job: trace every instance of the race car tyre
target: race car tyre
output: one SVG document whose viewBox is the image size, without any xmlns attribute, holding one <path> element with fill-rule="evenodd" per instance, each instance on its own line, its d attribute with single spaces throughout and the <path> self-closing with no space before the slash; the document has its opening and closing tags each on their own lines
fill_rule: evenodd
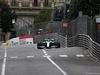
<svg viewBox="0 0 100 75">
<path fill-rule="evenodd" d="M 57 47 L 55 48 L 60 48 L 60 43 L 57 43 Z"/>
<path fill-rule="evenodd" d="M 38 43 L 37 45 L 37 49 L 44 49 L 40 47 L 41 45 L 41 43 Z"/>
<path fill-rule="evenodd" d="M 37 49 L 43 49 L 41 47 L 37 46 Z"/>
</svg>

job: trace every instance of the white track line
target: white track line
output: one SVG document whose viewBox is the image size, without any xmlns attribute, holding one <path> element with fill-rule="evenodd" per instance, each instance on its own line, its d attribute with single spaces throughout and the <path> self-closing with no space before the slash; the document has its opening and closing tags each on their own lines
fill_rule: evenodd
<svg viewBox="0 0 100 75">
<path fill-rule="evenodd" d="M 45 55 L 48 55 L 46 51 L 45 50 L 41 50 L 43 51 Z"/>
<path fill-rule="evenodd" d="M 82 54 L 78 54 L 75 56 L 80 57 L 84 57 L 84 55 Z"/>
<path fill-rule="evenodd" d="M 19 58 L 16 56 L 11 56 L 13 57 L 9 57 L 13 59 L 14 58 Z"/>
<path fill-rule="evenodd" d="M 47 56 L 46 58 L 58 69 L 64 74 L 62 75 L 68 75 L 65 71 L 56 64 L 51 58 Z M 43 51 L 45 55 L 48 55 L 46 51 L 45 50 L 41 50 Z"/>
<path fill-rule="evenodd" d="M 100 75 L 100 73 L 85 73 L 88 75 Z"/>
<path fill-rule="evenodd" d="M 34 58 L 34 56 L 27 56 L 27 58 Z"/>
<path fill-rule="evenodd" d="M 58 55 L 61 57 L 69 57 L 66 55 Z"/>
<path fill-rule="evenodd" d="M 5 75 L 5 70 L 7 57 L 7 50 L 5 45 L 5 51 L 4 58 L 3 62 L 2 67 L 1 75 Z"/>
</svg>

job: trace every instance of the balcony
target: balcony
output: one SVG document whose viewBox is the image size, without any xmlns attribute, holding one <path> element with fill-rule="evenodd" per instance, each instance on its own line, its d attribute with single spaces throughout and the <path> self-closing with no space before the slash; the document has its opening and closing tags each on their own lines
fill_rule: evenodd
<svg viewBox="0 0 100 75">
<path fill-rule="evenodd" d="M 48 3 L 48 7 L 47 5 L 46 7 L 44 2 L 38 2 L 37 4 L 33 4 L 35 3 L 31 1 L 19 1 L 13 2 L 9 1 L 7 2 L 11 9 L 21 9 L 22 10 L 27 9 L 25 10 L 29 9 L 34 10 L 47 9 L 52 9 L 52 3 Z"/>
</svg>

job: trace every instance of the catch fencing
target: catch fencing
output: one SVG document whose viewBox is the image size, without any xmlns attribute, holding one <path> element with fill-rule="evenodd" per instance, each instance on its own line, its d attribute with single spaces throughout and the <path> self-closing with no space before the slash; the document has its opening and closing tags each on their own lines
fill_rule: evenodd
<svg viewBox="0 0 100 75">
<path fill-rule="evenodd" d="M 75 46 L 87 48 L 91 54 L 99 60 L 100 60 L 100 45 L 94 41 L 92 40 L 90 36 L 83 34 L 81 34 L 74 37 L 70 38 L 67 39 L 67 47 L 71 47 Z"/>
</svg>

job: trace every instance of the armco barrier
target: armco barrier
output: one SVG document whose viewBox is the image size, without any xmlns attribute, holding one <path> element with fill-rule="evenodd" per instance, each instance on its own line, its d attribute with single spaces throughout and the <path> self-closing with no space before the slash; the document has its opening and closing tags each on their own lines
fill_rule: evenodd
<svg viewBox="0 0 100 75">
<path fill-rule="evenodd" d="M 60 43 L 61 47 L 66 47 L 67 43 L 67 38 L 63 36 L 59 35 L 58 34 L 58 39 Z"/>
<path fill-rule="evenodd" d="M 90 36 L 83 34 L 81 34 L 74 37 L 70 38 L 67 39 L 67 47 L 71 47 L 75 46 L 82 47 L 89 49 L 90 53 L 99 60 L 100 60 L 100 45 L 91 39 Z"/>
</svg>

